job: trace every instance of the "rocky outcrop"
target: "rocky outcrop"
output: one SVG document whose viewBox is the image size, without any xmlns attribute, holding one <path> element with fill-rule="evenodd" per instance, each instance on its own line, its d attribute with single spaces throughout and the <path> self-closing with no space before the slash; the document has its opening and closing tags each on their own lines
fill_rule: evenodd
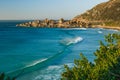
<svg viewBox="0 0 120 80">
<path fill-rule="evenodd" d="M 91 23 L 87 22 L 89 21 L 81 20 L 79 21 L 75 19 L 73 20 L 65 20 L 62 18 L 58 20 L 50 20 L 46 18 L 45 20 L 37 20 L 25 23 L 18 24 L 15 26 L 26 27 L 47 27 L 52 28 L 53 27 L 64 28 L 68 28 L 81 27 L 90 27 Z"/>
<path fill-rule="evenodd" d="M 46 18 L 45 20 L 37 20 L 30 22 L 19 24 L 16 26 L 29 27 L 53 27 L 66 28 L 81 27 L 87 27 L 102 26 L 120 26 L 120 0 L 108 0 L 110 1 L 99 4 L 90 10 L 89 10 L 82 14 L 77 16 L 71 20 L 65 20 L 62 18 L 58 20 L 50 20 Z"/>
</svg>

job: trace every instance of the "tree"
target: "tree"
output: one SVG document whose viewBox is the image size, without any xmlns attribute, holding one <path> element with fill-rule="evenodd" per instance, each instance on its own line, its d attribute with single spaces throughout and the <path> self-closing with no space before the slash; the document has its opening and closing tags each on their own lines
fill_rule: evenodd
<svg viewBox="0 0 120 80">
<path fill-rule="evenodd" d="M 76 60 L 74 60 L 74 66 L 73 68 L 69 68 L 66 64 L 65 67 L 65 72 L 62 73 L 62 78 L 60 79 L 65 80 L 119 80 L 120 78 L 120 35 L 118 34 L 108 34 L 105 38 L 106 43 L 104 43 L 100 41 L 100 46 L 98 50 L 96 50 L 96 52 L 94 54 L 96 57 L 93 63 L 89 62 L 87 58 L 82 54 L 80 54 L 80 59 Z"/>
</svg>

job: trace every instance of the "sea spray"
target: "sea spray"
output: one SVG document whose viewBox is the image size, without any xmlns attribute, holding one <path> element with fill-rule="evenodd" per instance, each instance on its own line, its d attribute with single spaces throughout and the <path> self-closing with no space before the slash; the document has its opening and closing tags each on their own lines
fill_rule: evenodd
<svg viewBox="0 0 120 80">
<path fill-rule="evenodd" d="M 66 38 L 60 41 L 60 43 L 64 45 L 68 45 L 75 44 L 82 41 L 84 39 L 81 37 L 76 37 L 72 38 Z"/>
</svg>

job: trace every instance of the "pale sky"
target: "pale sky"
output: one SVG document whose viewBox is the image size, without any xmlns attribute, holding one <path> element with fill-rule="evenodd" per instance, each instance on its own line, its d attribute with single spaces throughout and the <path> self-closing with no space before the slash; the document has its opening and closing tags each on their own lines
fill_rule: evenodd
<svg viewBox="0 0 120 80">
<path fill-rule="evenodd" d="M 16 20 L 33 19 L 42 19 L 46 18 L 53 19 L 57 19 L 62 18 L 67 19 L 71 19 L 80 14 L 84 12 L 89 9 L 90 9 L 94 6 L 102 2 L 109 1 L 107 0 L 0 0 L 0 20 Z"/>
</svg>

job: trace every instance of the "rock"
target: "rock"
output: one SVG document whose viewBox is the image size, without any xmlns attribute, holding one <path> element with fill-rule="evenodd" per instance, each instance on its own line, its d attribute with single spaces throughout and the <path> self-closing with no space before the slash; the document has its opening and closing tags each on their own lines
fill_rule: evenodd
<svg viewBox="0 0 120 80">
<path fill-rule="evenodd" d="M 59 24 L 61 24 L 65 21 L 64 20 L 62 17 L 59 21 Z"/>
<path fill-rule="evenodd" d="M 50 20 L 46 18 L 45 20 L 36 20 L 26 23 L 18 24 L 15 26 L 28 27 L 48 27 L 52 28 L 53 27 L 64 28 L 77 27 L 85 27 L 89 25 L 87 21 L 83 19 L 77 19 L 69 20 L 65 20 L 62 18 L 57 21 L 55 20 Z"/>
</svg>

